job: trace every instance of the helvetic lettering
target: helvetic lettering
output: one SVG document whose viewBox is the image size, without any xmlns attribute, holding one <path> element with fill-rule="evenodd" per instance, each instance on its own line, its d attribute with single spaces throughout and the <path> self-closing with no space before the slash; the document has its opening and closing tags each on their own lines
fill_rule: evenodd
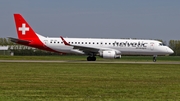
<svg viewBox="0 0 180 101">
<path fill-rule="evenodd" d="M 146 49 L 147 46 L 145 45 L 148 44 L 142 41 L 140 42 L 141 41 L 137 42 L 127 42 L 129 41 L 121 42 L 116 42 L 116 40 L 113 44 L 113 46 L 126 47 L 136 47 L 136 49 Z"/>
</svg>

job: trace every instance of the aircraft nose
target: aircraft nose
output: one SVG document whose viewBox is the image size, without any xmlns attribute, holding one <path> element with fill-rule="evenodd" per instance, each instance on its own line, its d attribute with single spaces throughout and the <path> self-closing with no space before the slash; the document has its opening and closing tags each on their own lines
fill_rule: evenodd
<svg viewBox="0 0 180 101">
<path fill-rule="evenodd" d="M 170 48 L 168 46 L 167 51 L 169 54 L 173 54 L 175 52 Z"/>
</svg>

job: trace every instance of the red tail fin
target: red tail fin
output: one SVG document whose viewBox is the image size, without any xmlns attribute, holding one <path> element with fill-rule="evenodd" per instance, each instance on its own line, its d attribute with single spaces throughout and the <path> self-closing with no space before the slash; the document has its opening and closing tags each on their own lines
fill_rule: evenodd
<svg viewBox="0 0 180 101">
<path fill-rule="evenodd" d="M 22 39 L 29 40 L 33 38 L 38 38 L 35 32 L 34 31 L 26 21 L 20 14 L 14 14 L 14 16 L 16 27 L 17 32 L 19 40 L 20 39 Z"/>
</svg>

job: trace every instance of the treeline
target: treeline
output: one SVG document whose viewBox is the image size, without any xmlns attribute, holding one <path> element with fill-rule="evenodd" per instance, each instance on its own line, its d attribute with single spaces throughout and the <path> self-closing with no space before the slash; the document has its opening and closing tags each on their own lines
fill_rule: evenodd
<svg viewBox="0 0 180 101">
<path fill-rule="evenodd" d="M 170 40 L 169 42 L 169 46 L 174 52 L 175 53 L 171 55 L 176 56 L 180 56 L 180 40 Z"/>
<path fill-rule="evenodd" d="M 8 38 L 0 38 L 0 46 L 9 46 L 9 50 L 13 52 L 15 56 L 16 55 L 29 55 L 27 56 L 32 55 L 40 56 L 43 55 L 61 55 L 58 53 L 50 52 L 42 50 L 41 50 L 34 48 L 21 45 L 11 42 Z M 180 56 L 180 40 L 170 40 L 169 43 L 168 47 L 169 46 L 173 51 L 174 49 L 174 54 L 170 54 L 173 56 Z M 167 42 L 163 42 L 166 44 L 167 44 Z M 160 41 L 162 41 L 161 39 Z"/>
<path fill-rule="evenodd" d="M 0 46 L 15 45 L 15 43 L 11 42 L 9 38 L 0 38 Z"/>
<path fill-rule="evenodd" d="M 33 48 L 29 49 L 25 49 L 19 50 L 21 49 L 16 50 L 18 49 L 14 50 L 13 49 L 14 55 L 25 56 L 51 56 L 49 55 L 53 56 L 58 55 L 62 55 L 62 54 L 51 52 L 41 50 L 37 49 L 31 49 Z"/>
</svg>

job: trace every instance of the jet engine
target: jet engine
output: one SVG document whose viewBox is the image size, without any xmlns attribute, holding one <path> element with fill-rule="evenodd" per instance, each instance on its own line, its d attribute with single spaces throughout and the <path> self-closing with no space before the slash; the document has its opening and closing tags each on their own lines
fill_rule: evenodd
<svg viewBox="0 0 180 101">
<path fill-rule="evenodd" d="M 104 51 L 100 52 L 100 56 L 104 58 L 114 59 L 117 58 L 121 58 L 121 55 L 119 53 L 121 52 L 118 52 L 110 50 L 111 51 Z"/>
</svg>

